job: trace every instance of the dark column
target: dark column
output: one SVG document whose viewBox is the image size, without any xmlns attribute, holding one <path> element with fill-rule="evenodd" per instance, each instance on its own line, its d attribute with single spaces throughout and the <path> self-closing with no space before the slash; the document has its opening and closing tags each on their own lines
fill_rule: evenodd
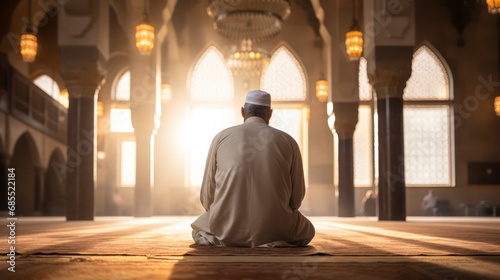
<svg viewBox="0 0 500 280">
<path fill-rule="evenodd" d="M 370 83 L 376 92 L 378 117 L 379 163 L 378 202 L 379 220 L 406 221 L 406 199 L 405 194 L 403 134 L 403 94 L 406 83 L 411 74 L 411 65 L 416 38 L 415 9 L 415 1 L 399 1 L 393 5 L 387 5 L 385 0 L 363 1 L 363 17 L 364 29 L 367 33 L 364 43 L 363 57 L 367 59 L 367 72 Z M 373 28 L 374 21 L 380 23 L 380 15 L 384 15 L 384 23 Z"/>
<path fill-rule="evenodd" d="M 74 88 L 69 90 L 70 96 L 68 115 L 68 153 L 67 158 L 68 162 L 67 191 L 67 220 L 93 220 L 94 216 L 94 138 L 93 134 L 94 124 L 94 102 L 93 95 L 89 97 L 71 97 L 71 91 L 82 90 Z"/>
<path fill-rule="evenodd" d="M 353 102 L 351 103 L 334 103 L 335 121 L 335 129 L 339 139 L 338 154 L 339 164 L 338 168 L 339 172 L 338 201 L 339 209 L 339 217 L 355 217 L 355 211 L 354 185 L 353 148 L 353 135 L 358 119 L 358 103 Z"/>
<path fill-rule="evenodd" d="M 353 138 L 347 138 L 343 139 L 339 137 L 339 148 L 338 146 L 339 159 L 339 217 L 355 217 L 354 187 L 353 166 Z"/>
<path fill-rule="evenodd" d="M 97 87 L 102 79 L 101 70 L 102 57 L 97 47 L 91 46 L 87 47 L 61 47 L 62 73 L 70 96 L 68 114 L 67 172 L 66 193 L 67 210 L 66 214 L 67 220 L 94 220 L 94 187 L 95 183 L 94 156 L 95 143 L 94 126 L 95 117 L 94 112 L 95 95 Z"/>
<path fill-rule="evenodd" d="M 383 49 L 379 51 L 380 55 L 380 62 L 374 74 L 369 79 L 375 89 L 377 96 L 379 154 L 379 171 L 378 194 L 379 220 L 406 221 L 406 210 L 404 152 L 403 107 L 403 92 L 411 72 L 411 64 L 412 48 L 399 48 L 389 49 Z M 401 55 L 398 63 L 384 69 L 384 62 L 388 63 L 392 62 L 389 53 Z M 399 66 L 393 71 L 395 65 Z"/>
<path fill-rule="evenodd" d="M 67 187 L 66 196 L 67 207 L 66 216 L 67 220 L 94 220 L 94 207 L 95 163 L 94 155 L 95 145 L 94 125 L 95 119 L 94 107 L 96 90 L 102 81 L 105 72 L 109 47 L 109 1 L 87 0 L 78 1 L 68 1 L 63 5 L 58 5 L 58 22 L 59 26 L 57 38 L 61 56 L 61 74 L 69 94 L 67 158 Z M 68 25 L 72 28 L 64 28 Z"/>
<path fill-rule="evenodd" d="M 378 192 L 379 214 L 379 220 L 399 220 L 404 221 L 406 218 L 406 205 L 404 169 L 404 148 L 403 125 L 403 102 L 402 98 L 395 97 L 393 98 L 385 98 L 377 100 L 379 132 L 378 136 L 379 142 L 379 181 Z"/>
</svg>

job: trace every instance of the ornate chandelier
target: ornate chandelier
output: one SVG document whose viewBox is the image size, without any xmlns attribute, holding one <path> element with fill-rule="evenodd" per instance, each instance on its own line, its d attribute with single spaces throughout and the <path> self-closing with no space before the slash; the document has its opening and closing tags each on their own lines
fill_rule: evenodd
<svg viewBox="0 0 500 280">
<path fill-rule="evenodd" d="M 228 65 L 236 76 L 244 74 L 254 76 L 260 75 L 262 71 L 267 65 L 269 61 L 270 56 L 265 50 L 258 48 L 252 47 L 252 42 L 249 38 L 245 40 L 242 40 L 240 47 L 236 47 L 231 50 L 228 55 L 227 58 Z"/>
<path fill-rule="evenodd" d="M 209 4 L 207 11 L 208 15 L 214 19 L 214 28 L 218 33 L 227 38 L 238 41 L 250 39 L 254 42 L 260 42 L 275 37 L 281 31 L 282 23 L 290 14 L 290 4 L 289 0 L 209 0 Z"/>
</svg>

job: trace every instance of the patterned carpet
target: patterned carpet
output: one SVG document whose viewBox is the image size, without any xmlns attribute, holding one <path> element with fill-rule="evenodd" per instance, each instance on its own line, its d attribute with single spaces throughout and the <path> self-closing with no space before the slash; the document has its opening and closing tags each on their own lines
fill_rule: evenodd
<svg viewBox="0 0 500 280">
<path fill-rule="evenodd" d="M 6 264 L 7 242 L 1 242 L 0 279 L 145 279 L 149 278 L 194 279 L 411 279 L 500 279 L 500 220 L 493 218 L 410 218 L 408 222 L 379 222 L 372 218 L 361 218 L 345 219 L 330 217 L 312 217 L 317 233 L 310 246 L 303 248 L 232 248 L 199 246 L 193 244 L 189 225 L 195 217 L 115 218 L 101 217 L 92 222 L 65 222 L 63 218 L 18 218 L 16 230 L 17 274 L 8 273 Z M 7 231 L 3 228 L 0 236 L 7 236 Z"/>
<path fill-rule="evenodd" d="M 452 219 L 447 221 L 423 220 L 404 222 L 380 222 L 370 219 L 313 218 L 317 233 L 310 246 L 303 248 L 233 248 L 198 246 L 193 243 L 189 225 L 193 218 L 189 217 L 164 217 L 147 219 L 99 218 L 94 222 L 66 222 L 62 219 L 27 218 L 18 220 L 18 237 L 17 254 L 69 254 L 145 256 L 158 255 L 178 256 L 189 255 L 336 255 L 366 256 L 375 255 L 400 255 L 407 256 L 430 255 L 434 256 L 449 255 L 500 255 L 500 220 L 473 220 L 465 221 Z M 1 253 L 6 253 L 7 243 L 2 243 Z"/>
</svg>

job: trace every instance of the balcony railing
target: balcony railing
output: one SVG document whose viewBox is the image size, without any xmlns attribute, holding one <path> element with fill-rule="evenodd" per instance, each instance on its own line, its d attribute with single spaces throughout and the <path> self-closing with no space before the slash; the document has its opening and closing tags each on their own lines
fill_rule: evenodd
<svg viewBox="0 0 500 280">
<path fill-rule="evenodd" d="M 47 135 L 51 136 L 62 143 L 67 143 L 67 109 L 38 87 L 29 79 L 11 67 L 0 69 L 0 110 L 8 113 L 17 119 Z"/>
</svg>

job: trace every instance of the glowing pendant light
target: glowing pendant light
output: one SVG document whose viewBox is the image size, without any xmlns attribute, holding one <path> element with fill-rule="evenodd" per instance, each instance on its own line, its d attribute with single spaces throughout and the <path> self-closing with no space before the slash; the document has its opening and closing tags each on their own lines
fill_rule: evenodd
<svg viewBox="0 0 500 280">
<path fill-rule="evenodd" d="M 21 35 L 20 48 L 20 52 L 24 62 L 32 62 L 34 61 L 37 54 L 37 38 L 33 33 L 29 33 L 27 32 Z"/>
<path fill-rule="evenodd" d="M 491 14 L 499 14 L 500 12 L 500 0 L 486 0 L 486 1 L 488 8 L 488 12 Z"/>
<path fill-rule="evenodd" d="M 496 96 L 498 97 L 495 97 L 494 101 L 494 105 L 495 111 L 498 117 L 499 115 L 500 117 L 500 96 Z"/>
<path fill-rule="evenodd" d="M 328 96 L 328 81 L 327 81 L 324 79 L 320 79 L 316 81 L 316 96 L 320 102 L 324 102 L 327 100 Z"/>
<path fill-rule="evenodd" d="M 363 49 L 363 34 L 357 25 L 357 21 L 354 21 L 352 26 L 350 30 L 346 34 L 346 38 L 345 42 L 346 46 L 346 51 L 351 61 L 355 61 L 359 60 L 362 55 Z"/>
<path fill-rule="evenodd" d="M 149 16 L 147 12 L 149 9 L 149 1 L 146 1 L 145 5 L 144 14 L 144 18 L 141 23 L 140 23 L 135 27 L 136 31 L 135 35 L 136 41 L 136 47 L 142 55 L 149 55 L 154 47 L 155 36 L 154 32 L 154 28 L 149 22 Z"/>
<path fill-rule="evenodd" d="M 352 25 L 350 29 L 346 34 L 345 44 L 346 46 L 346 52 L 349 57 L 350 61 L 355 61 L 359 60 L 362 55 L 363 49 L 363 34 L 358 24 L 356 17 L 356 2 L 354 2 L 353 7 L 353 21 Z"/>
<path fill-rule="evenodd" d="M 21 35 L 20 46 L 19 44 L 20 50 L 20 52 L 24 62 L 32 62 L 35 60 L 37 53 L 37 46 L 38 48 L 37 38 L 33 31 L 33 30 L 30 19 L 28 21 L 25 32 Z M 28 8 L 29 12 L 28 13 L 28 18 L 30 18 L 31 14 L 31 1 L 29 1 Z"/>
</svg>

